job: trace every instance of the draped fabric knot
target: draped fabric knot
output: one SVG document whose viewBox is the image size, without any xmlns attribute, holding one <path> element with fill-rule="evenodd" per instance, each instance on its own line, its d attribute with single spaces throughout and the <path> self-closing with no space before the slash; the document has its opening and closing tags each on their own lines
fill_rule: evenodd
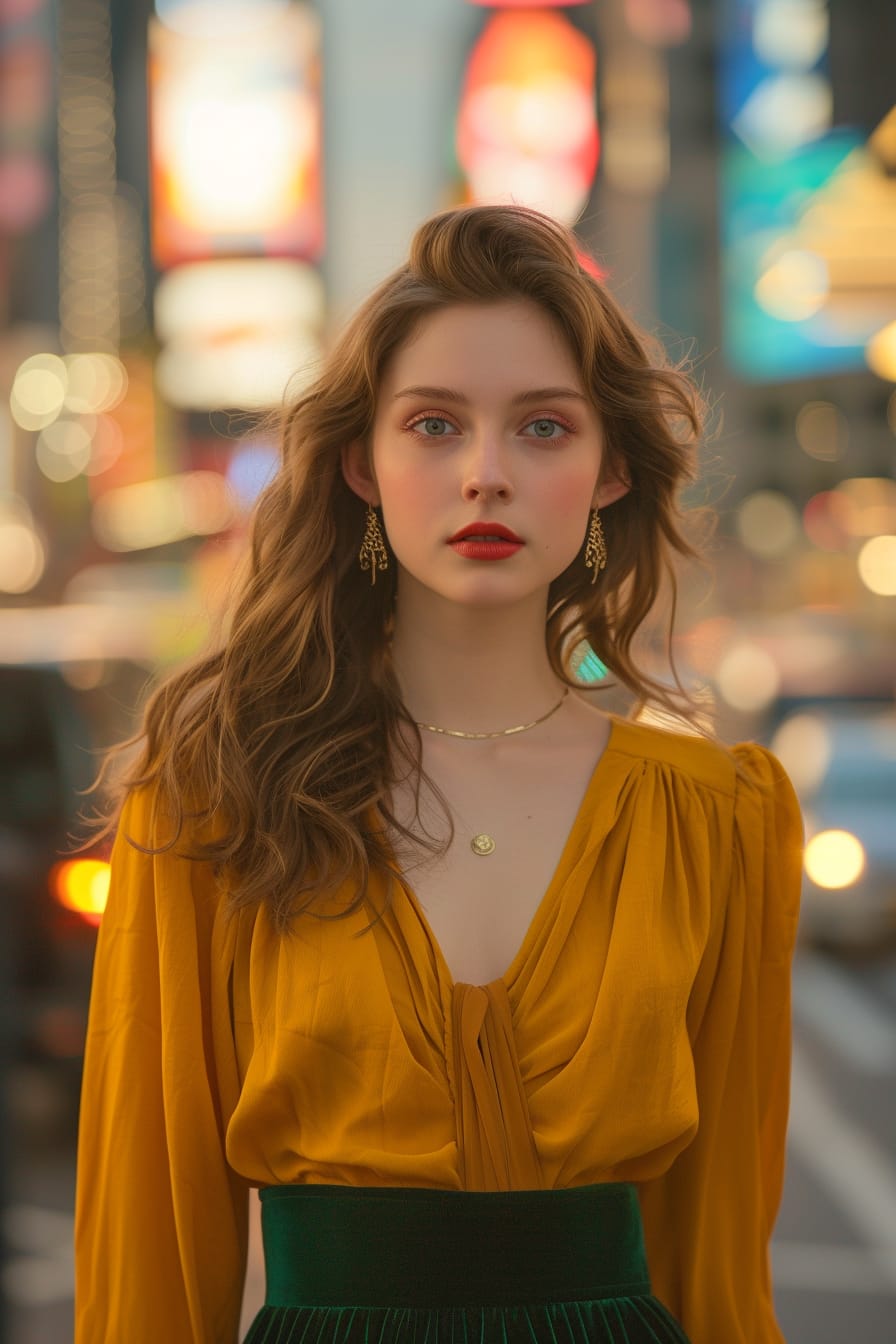
<svg viewBox="0 0 896 1344">
<path fill-rule="evenodd" d="M 458 982 L 453 988 L 452 1011 L 457 1137 L 464 1190 L 518 1190 L 543 1188 L 544 1182 L 533 1133 L 514 1040 L 510 1006 L 505 985 L 499 980 L 481 987 Z"/>
</svg>

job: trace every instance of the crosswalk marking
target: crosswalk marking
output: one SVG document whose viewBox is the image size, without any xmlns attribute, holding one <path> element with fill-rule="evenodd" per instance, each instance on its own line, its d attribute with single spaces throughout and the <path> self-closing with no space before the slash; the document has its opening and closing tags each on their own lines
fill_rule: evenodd
<svg viewBox="0 0 896 1344">
<path fill-rule="evenodd" d="M 791 1109 L 788 1142 L 821 1186 L 825 1188 L 865 1244 L 867 1255 L 888 1284 L 896 1286 L 896 1167 L 890 1157 L 867 1132 L 854 1124 L 834 1106 L 824 1085 L 798 1045 L 794 1041 L 791 1095 Z"/>
<path fill-rule="evenodd" d="M 873 999 L 841 971 L 821 957 L 803 949 L 795 960 L 793 970 L 793 1002 L 795 1018 L 815 1032 L 851 1066 L 875 1075 L 896 1074 L 896 1025 L 893 1018 L 878 1008 Z"/>
</svg>

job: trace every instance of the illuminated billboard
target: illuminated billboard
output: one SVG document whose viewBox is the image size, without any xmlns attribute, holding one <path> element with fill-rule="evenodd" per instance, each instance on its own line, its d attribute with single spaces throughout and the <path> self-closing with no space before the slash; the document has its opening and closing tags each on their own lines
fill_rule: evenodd
<svg viewBox="0 0 896 1344">
<path fill-rule="evenodd" d="M 596 52 L 588 37 L 554 9 L 501 9 L 489 18 L 468 59 L 459 109 L 456 139 L 457 158 L 467 181 L 470 200 L 481 203 L 511 201 L 537 208 L 568 224 L 574 224 L 589 198 L 599 158 L 599 138 L 596 114 Z"/>
<path fill-rule="evenodd" d="M 181 263 L 237 255 L 275 255 L 316 261 L 323 249 L 319 75 L 319 21 L 308 6 L 286 6 L 269 20 L 241 31 L 208 37 L 172 29 L 158 20 L 151 21 L 149 41 L 150 142 L 152 199 L 151 232 L 154 261 L 161 271 Z"/>
<path fill-rule="evenodd" d="M 720 179 L 720 215 L 724 352 L 732 369 L 747 380 L 768 381 L 863 368 L 876 335 L 896 316 L 896 195 L 891 184 L 896 158 L 892 151 L 891 114 L 868 137 L 867 128 L 836 124 L 829 64 L 832 12 L 830 3 L 796 5 L 787 0 L 724 0 L 720 7 L 719 114 L 723 133 Z"/>
</svg>

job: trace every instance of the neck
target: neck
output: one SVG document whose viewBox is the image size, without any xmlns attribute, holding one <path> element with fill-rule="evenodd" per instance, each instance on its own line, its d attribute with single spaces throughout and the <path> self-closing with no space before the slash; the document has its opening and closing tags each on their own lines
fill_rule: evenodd
<svg viewBox="0 0 896 1344">
<path fill-rule="evenodd" d="M 393 663 L 405 703 L 416 722 L 469 732 L 492 732 L 532 721 L 551 710 L 562 694 L 563 686 L 550 667 L 545 644 L 546 595 L 539 595 L 512 606 L 469 606 L 436 598 L 430 593 L 426 602 L 397 600 L 392 645 Z"/>
</svg>

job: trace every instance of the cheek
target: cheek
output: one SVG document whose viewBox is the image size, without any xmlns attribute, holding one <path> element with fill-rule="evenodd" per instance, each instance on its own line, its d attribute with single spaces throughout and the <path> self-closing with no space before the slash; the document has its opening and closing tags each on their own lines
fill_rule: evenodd
<svg viewBox="0 0 896 1344">
<path fill-rule="evenodd" d="M 548 512 L 569 521 L 587 518 L 596 477 L 593 472 L 583 470 L 581 473 L 572 473 L 545 480 L 539 494 L 542 508 Z"/>
<path fill-rule="evenodd" d="M 426 502 L 433 491 L 424 478 L 411 472 L 395 475 L 380 483 L 385 505 L 393 512 L 402 514 Z"/>
<path fill-rule="evenodd" d="M 444 507 L 444 489 L 440 492 L 436 483 L 421 472 L 398 470 L 378 473 L 385 522 L 395 535 L 412 535 L 419 531 L 421 523 L 439 503 Z"/>
</svg>

